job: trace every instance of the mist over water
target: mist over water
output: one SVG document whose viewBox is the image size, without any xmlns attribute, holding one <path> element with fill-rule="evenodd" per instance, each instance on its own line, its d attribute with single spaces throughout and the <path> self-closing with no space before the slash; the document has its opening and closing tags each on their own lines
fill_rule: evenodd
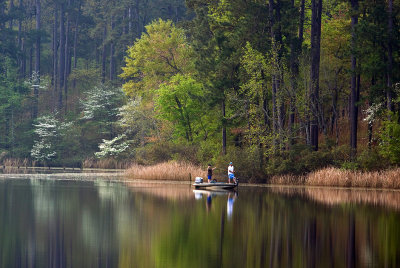
<svg viewBox="0 0 400 268">
<path fill-rule="evenodd" d="M 2 179 L 0 183 L 0 267 L 7 267 L 385 267 L 397 267 L 400 261 L 400 216 L 398 204 L 400 192 L 355 190 L 320 188 L 240 187 L 237 193 L 196 191 L 189 185 L 179 184 L 160 184 L 109 182 L 100 180 L 88 181 L 75 181 L 28 179 Z"/>
</svg>

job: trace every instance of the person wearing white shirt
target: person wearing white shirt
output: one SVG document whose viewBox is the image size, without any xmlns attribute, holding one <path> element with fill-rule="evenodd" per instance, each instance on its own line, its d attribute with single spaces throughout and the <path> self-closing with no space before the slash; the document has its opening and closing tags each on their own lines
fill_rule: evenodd
<svg viewBox="0 0 400 268">
<path fill-rule="evenodd" d="M 236 182 L 236 180 L 234 174 L 235 170 L 234 172 L 234 167 L 232 163 L 233 162 L 230 162 L 228 168 L 228 181 L 230 184 L 232 179 L 235 184 Z"/>
</svg>

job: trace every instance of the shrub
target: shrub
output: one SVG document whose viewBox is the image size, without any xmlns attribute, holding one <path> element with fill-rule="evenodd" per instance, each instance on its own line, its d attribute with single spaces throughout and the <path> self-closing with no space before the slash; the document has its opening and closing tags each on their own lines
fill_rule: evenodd
<svg viewBox="0 0 400 268">
<path fill-rule="evenodd" d="M 145 147 L 139 148 L 136 151 L 133 155 L 136 163 L 146 165 L 151 165 L 164 162 L 167 162 L 171 160 L 175 160 L 179 162 L 189 162 L 195 164 L 199 164 L 197 157 L 197 148 L 195 145 L 187 144 L 177 144 L 167 141 L 162 142 L 158 142 L 146 145 Z"/>
<path fill-rule="evenodd" d="M 227 155 L 220 155 L 216 160 L 216 166 L 217 168 L 216 173 L 217 175 L 227 179 L 227 169 L 229 162 L 233 162 L 235 169 L 235 176 L 244 181 L 257 182 L 264 181 L 266 177 L 264 170 L 263 163 L 261 163 L 261 159 L 264 157 L 262 151 L 257 147 L 244 148 L 236 147 L 231 147 L 227 149 Z"/>
<path fill-rule="evenodd" d="M 341 168 L 342 170 L 346 170 L 355 171 L 359 169 L 359 164 L 355 162 L 347 161 L 349 162 L 344 162 L 341 164 Z"/>
<path fill-rule="evenodd" d="M 364 151 L 358 156 L 357 161 L 359 168 L 365 171 L 372 171 L 385 169 L 389 167 L 389 162 L 387 158 L 382 156 L 377 148 L 373 148 L 373 149 Z"/>
<path fill-rule="evenodd" d="M 391 120 L 383 121 L 380 133 L 380 145 L 379 143 L 380 154 L 390 160 L 391 164 L 400 164 L 400 124 L 398 124 L 399 114 L 395 114 L 391 116 Z"/>
<path fill-rule="evenodd" d="M 347 159 L 348 155 L 345 153 L 346 147 L 335 147 L 330 150 L 328 149 L 322 149 L 318 151 L 314 151 L 307 145 L 298 144 L 292 146 L 291 150 L 282 152 L 279 155 L 271 156 L 268 162 L 267 170 L 267 174 L 271 176 L 275 175 L 290 174 L 301 175 L 324 167 L 333 166 L 340 164 Z"/>
</svg>

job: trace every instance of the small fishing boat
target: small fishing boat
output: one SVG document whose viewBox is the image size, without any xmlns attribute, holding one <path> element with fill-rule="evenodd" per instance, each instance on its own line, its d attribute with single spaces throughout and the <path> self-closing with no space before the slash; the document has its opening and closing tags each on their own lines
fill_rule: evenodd
<svg viewBox="0 0 400 268">
<path fill-rule="evenodd" d="M 198 177 L 197 177 L 194 184 L 192 184 L 195 188 L 196 189 L 218 190 L 232 190 L 239 186 L 238 180 L 234 183 L 213 182 L 209 183 L 204 183 L 202 178 Z"/>
</svg>

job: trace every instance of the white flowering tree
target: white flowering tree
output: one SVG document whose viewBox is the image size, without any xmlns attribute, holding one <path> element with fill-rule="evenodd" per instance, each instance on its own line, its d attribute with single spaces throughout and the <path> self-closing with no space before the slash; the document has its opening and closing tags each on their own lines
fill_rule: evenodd
<svg viewBox="0 0 400 268">
<path fill-rule="evenodd" d="M 123 142 L 127 139 L 125 135 L 117 135 L 121 132 L 115 127 L 115 123 L 118 119 L 119 109 L 123 104 L 124 96 L 122 89 L 108 84 L 98 84 L 98 85 L 85 92 L 85 96 L 81 101 L 82 110 L 81 123 L 83 123 L 83 129 L 89 129 L 90 131 L 91 140 L 86 140 L 86 135 L 82 137 L 83 141 L 83 146 L 87 146 L 91 152 L 93 148 L 93 141 L 95 142 L 95 146 L 99 147 L 100 151 L 94 154 L 99 158 L 115 157 L 122 152 L 126 150 L 128 145 Z"/>
<path fill-rule="evenodd" d="M 121 88 L 115 88 L 115 87 L 103 84 L 99 84 L 86 92 L 85 98 L 81 100 L 82 110 L 83 114 L 82 119 L 87 120 L 98 120 L 106 122 L 113 122 L 115 118 L 118 113 L 118 108 L 122 103 L 123 93 Z"/>
<path fill-rule="evenodd" d="M 159 136 L 158 127 L 158 122 L 154 115 L 155 114 L 142 106 L 142 97 L 137 97 L 130 101 L 119 109 L 117 126 L 121 128 L 126 136 L 129 140 L 132 145 L 137 146 L 144 146 L 147 137 L 154 135 L 158 137 Z"/>
<path fill-rule="evenodd" d="M 103 139 L 103 141 L 99 146 L 100 151 L 95 153 L 95 156 L 99 158 L 106 158 L 110 157 L 112 158 L 117 157 L 121 154 L 125 152 L 129 147 L 129 142 L 125 140 L 127 136 L 123 134 L 118 136 L 111 140 L 107 140 Z"/>
<path fill-rule="evenodd" d="M 64 135 L 66 129 L 70 128 L 72 124 L 71 122 L 65 123 L 60 121 L 56 118 L 56 114 L 49 114 L 38 118 L 36 124 L 34 124 L 34 133 L 37 135 L 31 150 L 31 156 L 36 160 L 40 161 L 45 162 L 49 161 L 53 159 L 57 156 L 57 146 L 60 142 L 60 138 Z"/>
</svg>

